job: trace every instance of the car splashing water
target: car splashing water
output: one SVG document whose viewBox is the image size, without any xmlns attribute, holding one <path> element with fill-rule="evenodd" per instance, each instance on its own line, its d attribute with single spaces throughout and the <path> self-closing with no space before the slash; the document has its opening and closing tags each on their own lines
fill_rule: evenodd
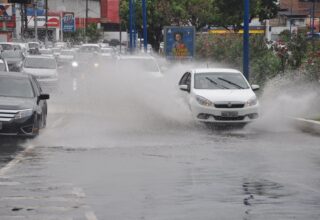
<svg viewBox="0 0 320 220">
<path fill-rule="evenodd" d="M 58 92 L 52 94 L 49 103 L 48 126 L 35 141 L 39 145 L 68 146 L 84 146 L 88 147 L 107 146 L 115 146 L 122 142 L 131 144 L 131 138 L 141 139 L 141 143 L 162 142 L 166 139 L 166 135 L 177 136 L 187 136 L 194 132 L 198 132 L 199 126 L 195 124 L 191 117 L 190 111 L 181 96 L 181 92 L 178 88 L 178 82 L 184 71 L 185 66 L 179 65 L 165 72 L 162 77 L 156 76 L 142 70 L 141 66 L 132 64 L 124 66 L 116 66 L 116 60 L 110 64 L 99 63 L 99 67 L 88 67 L 91 62 L 84 67 L 78 69 L 64 68 L 60 70 L 60 88 Z"/>
<path fill-rule="evenodd" d="M 251 124 L 240 130 L 226 130 L 217 132 L 207 128 L 195 122 L 191 116 L 190 109 L 183 98 L 184 92 L 179 90 L 178 83 L 181 77 L 187 70 L 198 67 L 207 67 L 206 63 L 180 63 L 175 65 L 167 63 L 163 60 L 158 59 L 163 66 L 171 67 L 160 77 L 143 71 L 143 66 L 134 64 L 118 65 L 116 59 L 106 64 L 102 62 L 95 66 L 93 59 L 85 65 L 78 68 L 60 68 L 60 90 L 52 94 L 49 104 L 48 126 L 35 141 L 39 145 L 64 146 L 103 147 L 126 146 L 132 144 L 133 140 L 136 145 L 148 145 L 152 143 L 171 144 L 175 141 L 179 143 L 182 139 L 191 143 L 199 139 L 199 135 L 225 134 L 230 135 L 246 135 L 259 132 L 283 132 L 292 131 L 294 127 L 289 118 L 313 114 L 307 107 L 316 100 L 319 91 L 315 91 L 310 85 L 293 83 L 289 80 L 281 78 L 272 80 L 268 83 L 259 97 L 261 107 L 260 118 L 257 122 Z M 210 67 L 221 67 L 221 64 L 210 64 Z"/>
</svg>

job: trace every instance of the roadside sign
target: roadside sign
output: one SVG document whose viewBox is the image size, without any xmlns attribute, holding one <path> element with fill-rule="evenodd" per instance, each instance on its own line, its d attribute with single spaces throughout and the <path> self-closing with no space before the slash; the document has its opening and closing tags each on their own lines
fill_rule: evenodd
<svg viewBox="0 0 320 220">
<path fill-rule="evenodd" d="M 0 4 L 0 21 L 8 21 L 12 20 L 12 5 L 10 4 Z"/>
<path fill-rule="evenodd" d="M 74 13 L 72 12 L 64 12 L 63 15 L 62 22 L 63 32 L 75 32 L 76 30 L 75 20 Z"/>
<path fill-rule="evenodd" d="M 179 26 L 168 26 L 164 27 L 164 52 L 167 59 L 174 60 L 178 60 L 193 59 L 195 55 L 195 28 L 192 26 L 181 27 Z"/>
</svg>

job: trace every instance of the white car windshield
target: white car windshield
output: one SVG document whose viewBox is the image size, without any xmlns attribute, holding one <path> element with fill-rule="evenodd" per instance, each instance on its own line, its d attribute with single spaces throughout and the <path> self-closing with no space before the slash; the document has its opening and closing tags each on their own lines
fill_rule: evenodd
<svg viewBox="0 0 320 220">
<path fill-rule="evenodd" d="M 197 89 L 205 89 L 209 90 L 222 89 L 248 89 L 249 87 L 247 83 L 244 79 L 242 75 L 237 73 L 199 73 L 195 74 L 195 81 L 194 88 Z"/>
<path fill-rule="evenodd" d="M 9 97 L 14 97 L 33 98 L 34 96 L 34 94 L 32 86 L 30 80 L 26 78 L 21 79 L 17 78 L 7 77 L 0 77 L 0 96 Z"/>
<path fill-rule="evenodd" d="M 27 68 L 44 69 L 55 69 L 57 68 L 56 61 L 55 59 L 48 58 L 42 57 L 44 58 L 32 57 L 27 57 L 24 63 L 24 67 Z"/>
</svg>

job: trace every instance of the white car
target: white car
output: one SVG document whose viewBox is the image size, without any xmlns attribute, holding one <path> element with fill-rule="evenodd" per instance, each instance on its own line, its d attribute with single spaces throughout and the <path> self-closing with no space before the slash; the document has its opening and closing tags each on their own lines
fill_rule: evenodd
<svg viewBox="0 0 320 220">
<path fill-rule="evenodd" d="M 245 78 L 242 73 L 237 70 L 232 69 L 212 68 L 205 69 L 194 69 L 184 74 L 179 83 L 180 90 L 186 91 L 185 96 L 187 102 L 190 107 L 193 117 L 200 122 L 206 122 L 216 124 L 226 123 L 227 124 L 232 123 L 245 124 L 253 121 L 257 119 L 259 115 L 259 104 L 256 96 L 254 92 L 259 89 L 259 85 L 254 85 L 250 86 L 248 82 Z"/>
<path fill-rule="evenodd" d="M 72 50 L 61 50 L 61 52 L 59 56 L 58 57 L 58 63 L 62 63 L 60 64 L 67 63 L 72 63 L 73 60 L 74 62 L 75 56 L 75 52 Z"/>
<path fill-rule="evenodd" d="M 118 56 L 117 61 L 117 66 L 118 70 L 123 72 L 127 72 L 128 70 L 133 71 L 152 76 L 158 78 L 163 77 L 163 75 L 157 61 L 154 57 L 147 55 L 138 56 L 138 55 L 125 55 L 121 56 Z"/>
<path fill-rule="evenodd" d="M 37 55 L 39 56 L 27 56 L 24 61 L 23 66 L 23 72 L 28 73 L 34 76 L 37 80 L 43 89 L 44 91 L 49 92 L 53 90 L 57 87 L 58 83 L 58 72 L 56 59 L 54 57 Z"/>
</svg>

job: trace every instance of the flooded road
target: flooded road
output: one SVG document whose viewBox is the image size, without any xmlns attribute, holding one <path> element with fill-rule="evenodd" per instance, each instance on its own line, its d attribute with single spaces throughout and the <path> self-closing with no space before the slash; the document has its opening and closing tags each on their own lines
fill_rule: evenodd
<svg viewBox="0 0 320 220">
<path fill-rule="evenodd" d="M 48 125 L 38 138 L 14 146 L 23 150 L 16 150 L 11 156 L 22 152 L 27 149 L 13 166 L 0 176 L 0 212 L 1 220 L 22 219 L 140 219 L 152 220 L 235 219 L 255 220 L 270 219 L 319 219 L 320 215 L 320 144 L 320 137 L 299 132 L 283 120 L 272 121 L 264 119 L 241 130 L 215 130 L 196 123 L 191 119 L 188 109 L 182 102 L 176 89 L 176 76 L 167 76 L 169 80 L 139 79 L 141 86 L 134 86 L 137 82 L 128 75 L 125 81 L 122 76 L 95 75 L 75 76 L 65 74 L 62 78 L 61 84 L 64 89 L 52 97 L 49 106 Z M 74 78 L 77 86 L 74 90 Z"/>
</svg>

